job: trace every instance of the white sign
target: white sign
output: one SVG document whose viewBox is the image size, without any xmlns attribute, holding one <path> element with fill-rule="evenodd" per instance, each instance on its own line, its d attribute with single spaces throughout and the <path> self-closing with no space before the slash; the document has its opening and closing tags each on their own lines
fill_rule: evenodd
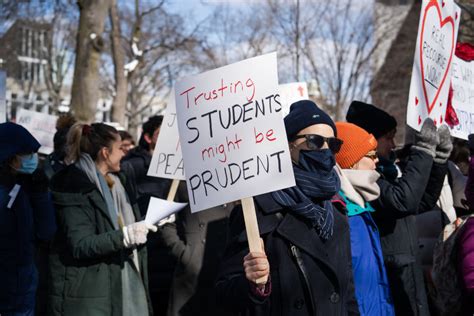
<svg viewBox="0 0 474 316">
<path fill-rule="evenodd" d="M 5 71 L 0 71 L 0 123 L 2 123 L 6 122 L 6 75 Z"/>
<path fill-rule="evenodd" d="M 282 117 L 282 108 L 279 93 L 276 52 L 239 62 L 179 81 L 175 86 L 178 124 L 190 203 L 192 212 L 203 210 L 232 201 L 261 194 L 295 185 L 293 171 L 286 134 Z"/>
<path fill-rule="evenodd" d="M 164 178 L 185 180 L 182 154 L 176 117 L 176 108 L 174 90 L 173 90 L 168 103 L 163 121 L 160 130 L 150 166 L 147 175 Z"/>
<path fill-rule="evenodd" d="M 452 136 L 468 140 L 468 135 L 474 133 L 474 62 L 467 62 L 455 56 L 454 56 L 452 64 L 452 71 L 451 82 L 453 90 L 452 105 L 456 113 L 460 123 L 451 129 L 451 134 Z"/>
<path fill-rule="evenodd" d="M 150 223 L 148 224 L 154 225 L 163 219 L 182 210 L 188 203 L 179 203 L 165 200 L 153 197 L 151 197 L 145 218 L 145 222 Z"/>
<path fill-rule="evenodd" d="M 301 100 L 306 100 L 309 98 L 308 93 L 307 82 L 293 82 L 295 83 L 281 84 L 279 91 L 282 108 L 282 115 L 285 116 L 289 113 L 291 104 Z"/>
<path fill-rule="evenodd" d="M 455 50 L 457 36 L 461 10 L 453 1 L 424 0 L 422 6 L 411 81 L 407 113 L 407 124 L 419 131 L 423 122 L 428 117 L 432 118 L 437 126 L 444 122 L 452 69 L 451 65 Z"/>
<path fill-rule="evenodd" d="M 56 125 L 57 117 L 52 115 L 23 109 L 19 109 L 17 113 L 16 123 L 21 125 L 27 129 L 36 139 L 41 145 L 39 152 L 45 154 L 49 154 L 54 151 L 54 147 L 53 138 L 56 131 Z"/>
</svg>

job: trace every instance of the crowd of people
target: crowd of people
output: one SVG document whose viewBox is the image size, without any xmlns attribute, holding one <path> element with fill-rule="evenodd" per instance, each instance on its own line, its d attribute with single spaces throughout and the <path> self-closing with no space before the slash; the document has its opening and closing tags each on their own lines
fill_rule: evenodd
<svg viewBox="0 0 474 316">
<path fill-rule="evenodd" d="M 39 158 L 39 142 L 23 127 L 11 122 L 0 124 L 0 316 L 46 315 L 231 315 L 474 315 L 474 220 L 469 217 L 474 209 L 474 152 L 474 135 L 467 141 L 453 140 L 446 125 L 436 126 L 432 120 L 426 119 L 419 131 L 410 130 L 411 139 L 404 146 L 396 147 L 397 122 L 393 116 L 371 104 L 355 101 L 350 105 L 345 122 L 336 122 L 311 100 L 302 100 L 292 104 L 284 121 L 295 178 L 296 186 L 254 197 L 262 248 L 258 253 L 249 250 L 241 204 L 237 201 L 193 214 L 188 207 L 167 220 L 151 225 L 143 220 L 151 197 L 166 198 L 172 181 L 147 175 L 163 118 L 155 115 L 144 124 L 137 146 L 130 134 L 103 123 L 82 124 L 69 115 L 58 119 L 53 154 Z M 178 186 L 176 201 L 189 202 L 185 181 Z M 169 275 L 170 282 L 163 281 L 163 274 Z"/>
</svg>

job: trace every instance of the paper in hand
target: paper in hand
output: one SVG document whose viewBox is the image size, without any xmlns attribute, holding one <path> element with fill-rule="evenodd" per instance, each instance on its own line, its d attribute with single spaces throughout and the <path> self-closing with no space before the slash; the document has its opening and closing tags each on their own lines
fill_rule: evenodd
<svg viewBox="0 0 474 316">
<path fill-rule="evenodd" d="M 169 216 L 178 212 L 184 208 L 188 203 L 179 203 L 165 200 L 153 197 L 151 197 L 148 207 L 146 216 L 145 217 L 145 222 L 154 225 L 158 223 L 161 220 Z"/>
</svg>

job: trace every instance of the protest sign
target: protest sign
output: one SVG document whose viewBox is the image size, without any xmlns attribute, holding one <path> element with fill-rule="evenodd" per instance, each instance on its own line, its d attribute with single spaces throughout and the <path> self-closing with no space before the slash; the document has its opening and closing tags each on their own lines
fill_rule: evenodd
<svg viewBox="0 0 474 316">
<path fill-rule="evenodd" d="M 407 124 L 419 131 L 423 122 L 428 117 L 432 118 L 437 126 L 444 122 L 452 69 L 451 65 L 454 55 L 461 10 L 453 1 L 424 0 L 422 5 L 413 67 L 407 111 Z"/>
<path fill-rule="evenodd" d="M 169 99 L 163 121 L 160 130 L 150 166 L 147 175 L 157 177 L 172 179 L 185 180 L 184 172 L 183 161 L 176 118 L 176 108 L 174 90 L 173 90 Z"/>
<path fill-rule="evenodd" d="M 452 64 L 452 69 L 451 82 L 453 90 L 452 101 L 452 105 L 456 113 L 460 123 L 451 129 L 451 135 L 458 138 L 467 139 L 469 134 L 474 133 L 474 62 L 468 62 L 454 56 Z"/>
<path fill-rule="evenodd" d="M 0 71 L 0 123 L 2 123 L 6 122 L 6 75 L 5 71 Z"/>
<path fill-rule="evenodd" d="M 57 117 L 52 115 L 47 114 L 23 109 L 19 109 L 17 113 L 16 123 L 21 125 L 27 129 L 37 140 L 41 145 L 39 152 L 45 154 L 50 154 L 54 149 L 53 137 L 56 131 L 56 125 Z"/>
<path fill-rule="evenodd" d="M 287 138 L 281 113 L 282 108 L 279 93 L 276 52 L 239 62 L 179 81 L 175 84 L 177 117 L 190 203 L 192 212 L 203 210 L 232 201 L 288 187 L 295 185 Z"/>
<path fill-rule="evenodd" d="M 281 84 L 279 91 L 282 108 L 282 113 L 283 117 L 289 113 L 291 104 L 298 101 L 303 100 L 308 100 L 308 90 L 306 82 L 295 82 L 293 83 Z"/>
</svg>

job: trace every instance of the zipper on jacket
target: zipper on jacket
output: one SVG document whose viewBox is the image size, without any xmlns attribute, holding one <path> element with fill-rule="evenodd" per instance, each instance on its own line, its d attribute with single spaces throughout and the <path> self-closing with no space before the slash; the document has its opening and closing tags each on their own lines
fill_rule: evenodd
<svg viewBox="0 0 474 316">
<path fill-rule="evenodd" d="M 316 306 L 313 297 L 308 275 L 307 274 L 305 266 L 298 248 L 295 245 L 291 244 L 290 247 L 293 257 L 294 257 L 300 272 L 304 280 L 304 284 L 307 292 L 307 297 L 308 295 L 311 304 L 310 308 L 312 313 L 310 314 L 315 315 L 316 315 Z"/>
</svg>

